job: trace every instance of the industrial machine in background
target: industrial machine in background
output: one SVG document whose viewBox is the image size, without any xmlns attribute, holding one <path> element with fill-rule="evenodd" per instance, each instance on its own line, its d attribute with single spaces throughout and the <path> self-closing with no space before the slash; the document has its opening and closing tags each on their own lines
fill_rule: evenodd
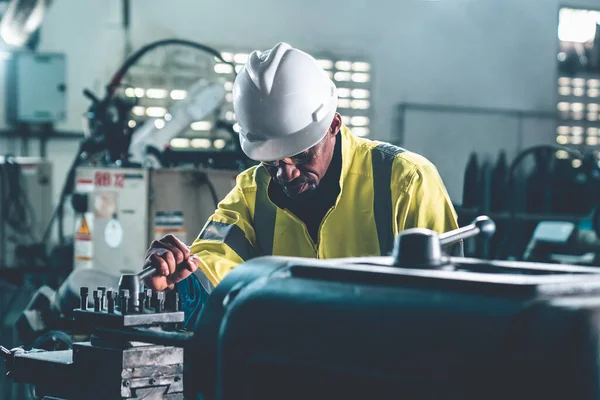
<svg viewBox="0 0 600 400">
<path fill-rule="evenodd" d="M 144 255 L 152 240 L 159 239 L 168 234 L 173 234 L 185 243 L 191 244 L 217 206 L 218 202 L 234 187 L 237 170 L 212 170 L 189 168 L 125 168 L 82 166 L 77 169 L 75 191 L 72 202 L 76 212 L 74 244 L 74 268 L 95 268 L 117 276 L 129 272 L 135 272 L 143 266 Z"/>
<path fill-rule="evenodd" d="M 157 123 L 157 118 L 148 118 L 140 123 L 132 124 L 132 111 L 136 101 L 118 96 L 121 81 L 129 69 L 146 53 L 160 46 L 179 45 L 201 50 L 214 57 L 221 58 L 219 52 L 198 43 L 174 39 L 151 43 L 131 55 L 110 81 L 105 98 L 99 99 L 89 91 L 84 92 L 92 102 L 88 112 L 87 149 L 81 152 L 91 154 L 86 162 L 79 162 L 74 169 L 74 192 L 72 201 L 76 214 L 74 241 L 74 268 L 95 268 L 117 275 L 127 272 L 133 272 L 142 267 L 144 255 L 152 240 L 159 239 L 168 234 L 173 234 L 186 243 L 192 243 L 221 200 L 234 188 L 236 175 L 250 164 L 240 150 L 230 151 L 176 152 L 169 146 L 171 139 L 190 129 L 190 125 L 214 113 L 223 104 L 226 93 L 223 82 L 200 78 L 186 90 L 186 97 L 172 104 L 168 111 L 168 117 L 160 118 L 161 125 Z"/>
<path fill-rule="evenodd" d="M 212 292 L 197 321 L 188 322 L 188 331 L 180 330 L 183 319 L 177 295 L 168 300 L 160 293 L 131 292 L 127 289 L 107 292 L 104 288 L 81 288 L 81 306 L 73 312 L 76 325 L 94 332 L 90 341 L 73 344 L 73 350 L 49 351 L 19 348 L 2 350 L 12 379 L 34 385 L 38 395 L 64 399 L 148 398 L 165 399 L 200 398 L 207 399 L 352 399 L 402 397 L 425 399 L 453 398 L 470 399 L 599 399 L 600 364 L 596 358 L 600 328 L 595 318 L 600 300 L 600 268 L 446 257 L 444 247 L 478 234 L 489 238 L 495 231 L 495 224 L 482 216 L 469 225 L 441 235 L 425 229 L 410 229 L 397 236 L 393 256 L 321 260 L 287 257 L 259 257 L 237 266 Z M 134 282 L 121 277 L 120 287 Z"/>
<path fill-rule="evenodd" d="M 597 216 L 600 211 L 600 154 L 590 151 L 586 152 L 555 145 L 541 145 L 526 149 L 520 153 L 508 165 L 505 154 L 501 153 L 493 166 L 488 162 L 479 162 L 476 153 L 472 155 L 465 171 L 465 180 L 462 205 L 457 208 L 460 220 L 465 221 L 481 212 L 493 216 L 498 223 L 499 233 L 495 239 L 478 249 L 478 254 L 467 248 L 467 254 L 490 259 L 519 259 L 529 261 L 550 262 L 596 266 L 600 266 L 600 223 Z"/>
<path fill-rule="evenodd" d="M 43 263 L 46 252 L 40 242 L 50 221 L 52 212 L 52 205 L 49 200 L 52 196 L 52 165 L 48 160 L 32 157 L 8 157 L 0 156 L 0 268 L 15 268 L 32 267 Z"/>
</svg>

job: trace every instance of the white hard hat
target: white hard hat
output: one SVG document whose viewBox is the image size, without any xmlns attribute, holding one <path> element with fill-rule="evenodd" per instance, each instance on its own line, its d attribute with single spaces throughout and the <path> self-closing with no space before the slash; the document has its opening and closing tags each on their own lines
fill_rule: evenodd
<svg viewBox="0 0 600 400">
<path fill-rule="evenodd" d="M 272 161 L 293 156 L 306 150 L 318 143 L 326 134 L 334 117 L 337 106 L 337 90 L 333 82 L 313 57 L 285 43 L 279 43 L 273 48 L 263 52 L 255 51 L 250 54 L 248 62 L 236 77 L 233 88 L 233 105 L 235 114 L 240 126 L 239 135 L 242 149 L 250 159 L 260 161 Z"/>
</svg>

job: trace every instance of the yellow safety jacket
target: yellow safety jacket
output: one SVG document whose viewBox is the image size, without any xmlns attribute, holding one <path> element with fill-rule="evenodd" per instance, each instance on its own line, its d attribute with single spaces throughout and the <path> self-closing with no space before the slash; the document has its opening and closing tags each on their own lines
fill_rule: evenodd
<svg viewBox="0 0 600 400">
<path fill-rule="evenodd" d="M 196 274 L 204 284 L 214 287 L 237 265 L 252 258 L 265 255 L 290 256 L 326 259 L 346 257 L 388 255 L 392 250 L 395 236 L 404 229 L 416 227 L 427 228 L 441 233 L 457 228 L 457 216 L 437 169 L 424 157 L 392 145 L 355 136 L 346 126 L 342 126 L 342 168 L 340 176 L 340 193 L 335 204 L 326 214 L 319 228 L 317 244 L 312 240 L 304 223 L 289 211 L 278 207 L 268 197 L 268 186 L 271 179 L 265 167 L 254 166 L 238 175 L 235 186 L 221 202 L 191 247 L 191 251 L 201 259 L 200 267 Z"/>
</svg>

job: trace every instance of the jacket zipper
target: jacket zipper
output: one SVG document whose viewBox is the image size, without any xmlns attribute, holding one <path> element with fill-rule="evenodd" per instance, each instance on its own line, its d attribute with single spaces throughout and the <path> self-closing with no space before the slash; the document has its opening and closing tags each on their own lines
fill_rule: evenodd
<svg viewBox="0 0 600 400">
<path fill-rule="evenodd" d="M 288 215 L 290 218 L 299 223 L 302 225 L 305 236 L 305 237 L 311 245 L 316 256 L 318 259 L 318 248 L 313 241 L 309 233 L 305 223 L 302 221 L 292 213 L 285 209 L 282 209 L 284 213 Z"/>
<path fill-rule="evenodd" d="M 319 253 L 320 239 L 321 231 L 323 227 L 324 223 L 335 207 L 331 207 L 327 212 L 323 218 L 319 226 L 317 233 L 317 241 L 316 246 L 317 258 L 319 259 L 321 258 Z"/>
</svg>

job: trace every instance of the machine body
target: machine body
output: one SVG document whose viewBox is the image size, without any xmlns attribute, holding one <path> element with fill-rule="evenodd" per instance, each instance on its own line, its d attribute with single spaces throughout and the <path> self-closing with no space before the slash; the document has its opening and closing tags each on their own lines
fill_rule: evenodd
<svg viewBox="0 0 600 400">
<path fill-rule="evenodd" d="M 353 399 L 402 397 L 424 399 L 454 398 L 467 399 L 600 399 L 600 363 L 597 358 L 600 333 L 600 268 L 578 266 L 498 261 L 447 257 L 438 247 L 479 233 L 489 234 L 492 225 L 482 220 L 441 237 L 428 230 L 407 230 L 398 236 L 394 256 L 318 260 L 283 257 L 259 257 L 234 268 L 210 295 L 198 320 L 189 322 L 194 335 L 128 326 L 118 312 L 75 311 L 80 322 L 94 326 L 98 337 L 185 349 L 185 397 L 211 399 Z M 48 375 L 31 373 L 34 367 L 23 368 L 24 363 L 61 362 L 59 352 L 48 352 L 44 357 L 35 351 L 7 354 L 13 379 L 33 383 L 38 387 L 48 384 Z M 98 367 L 90 363 L 78 365 L 86 371 L 64 371 L 68 378 L 86 375 L 113 388 L 123 380 L 94 374 Z M 410 243 L 420 243 L 417 255 L 406 256 Z M 143 310 L 136 309 L 130 321 L 146 318 Z M 150 367 L 140 358 L 138 369 Z M 100 340 L 86 346 L 106 346 Z M 152 369 L 163 372 L 162 363 Z M 112 368 L 121 367 L 121 357 Z M 167 391 L 157 398 L 169 398 Z M 63 398 L 78 399 L 62 393 Z M 101 298 L 97 290 L 94 299 Z"/>
</svg>

